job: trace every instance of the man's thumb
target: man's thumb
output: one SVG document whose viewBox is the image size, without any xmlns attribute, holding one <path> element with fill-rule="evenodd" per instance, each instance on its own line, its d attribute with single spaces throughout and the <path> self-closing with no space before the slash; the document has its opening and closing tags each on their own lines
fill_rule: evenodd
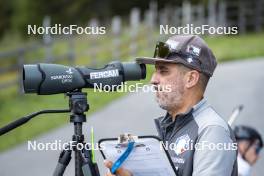
<svg viewBox="0 0 264 176">
<path fill-rule="evenodd" d="M 117 175 L 128 176 L 132 176 L 132 173 L 125 169 L 121 167 L 117 169 L 116 172 Z M 104 161 L 104 165 L 111 170 L 111 168 L 113 164 L 111 161 L 105 160 Z"/>
<path fill-rule="evenodd" d="M 112 162 L 108 160 L 104 160 L 104 164 L 107 168 L 111 169 L 111 168 L 113 164 Z"/>
</svg>

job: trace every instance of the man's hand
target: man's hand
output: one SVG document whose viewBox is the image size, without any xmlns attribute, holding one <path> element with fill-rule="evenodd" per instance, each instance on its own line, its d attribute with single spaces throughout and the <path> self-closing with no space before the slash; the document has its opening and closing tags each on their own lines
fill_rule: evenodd
<svg viewBox="0 0 264 176">
<path fill-rule="evenodd" d="M 118 168 L 116 172 L 117 176 L 133 176 L 131 172 L 121 167 L 119 168 Z M 105 159 L 104 164 L 107 168 L 111 169 L 111 168 L 113 164 L 111 161 L 106 160 Z M 110 173 L 108 173 L 104 176 L 116 176 L 114 175 L 109 172 Z"/>
</svg>

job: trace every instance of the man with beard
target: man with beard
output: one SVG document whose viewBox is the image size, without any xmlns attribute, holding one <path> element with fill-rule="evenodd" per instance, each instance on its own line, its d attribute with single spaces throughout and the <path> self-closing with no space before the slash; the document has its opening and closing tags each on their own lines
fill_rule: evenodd
<svg viewBox="0 0 264 176">
<path fill-rule="evenodd" d="M 208 82 L 214 71 L 217 64 L 215 57 L 211 50 L 201 38 L 195 35 L 177 35 L 171 37 L 165 42 L 158 42 L 155 49 L 155 53 L 153 58 L 143 57 L 145 58 L 137 58 L 137 62 L 148 64 L 155 64 L 155 71 L 152 76 L 151 82 L 156 88 L 156 99 L 160 107 L 167 111 L 166 115 L 155 120 L 156 127 L 159 135 L 163 143 L 174 144 L 175 148 L 169 148 L 169 153 L 172 160 L 177 171 L 177 176 L 211 176 L 215 175 L 220 176 L 233 176 L 237 175 L 237 163 L 236 159 L 237 153 L 237 148 L 234 136 L 231 129 L 228 125 L 215 111 L 207 102 L 204 95 Z M 120 168 L 116 174 L 120 176 L 129 176 L 133 174 L 124 168 Z M 105 162 L 106 167 L 111 168 L 112 164 L 109 160 Z M 112 176 L 109 172 L 108 176 Z M 170 89 L 168 92 L 168 86 Z"/>
</svg>

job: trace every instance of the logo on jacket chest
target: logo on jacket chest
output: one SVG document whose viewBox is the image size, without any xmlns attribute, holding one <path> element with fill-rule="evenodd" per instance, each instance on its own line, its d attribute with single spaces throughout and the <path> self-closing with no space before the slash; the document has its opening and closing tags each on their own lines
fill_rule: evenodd
<svg viewBox="0 0 264 176">
<path fill-rule="evenodd" d="M 185 134 L 177 138 L 175 142 L 175 146 L 174 151 L 176 155 L 179 155 L 183 153 L 189 149 L 190 139 L 189 135 L 187 134 Z"/>
</svg>

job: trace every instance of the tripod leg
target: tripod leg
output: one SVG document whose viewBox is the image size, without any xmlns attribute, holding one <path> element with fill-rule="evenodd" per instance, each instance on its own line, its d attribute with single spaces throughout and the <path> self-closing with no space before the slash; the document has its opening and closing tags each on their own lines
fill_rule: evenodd
<svg viewBox="0 0 264 176">
<path fill-rule="evenodd" d="M 77 147 L 74 148 L 75 156 L 75 176 L 83 176 L 82 167 L 82 153 L 81 153 L 82 151 L 77 149 Z M 77 122 L 75 123 L 74 124 L 74 130 L 75 134 L 73 136 L 73 141 L 77 142 L 76 143 L 77 146 L 79 142 L 80 143 L 83 143 L 83 139 L 84 139 L 82 132 L 82 123 Z"/>
<path fill-rule="evenodd" d="M 59 158 L 58 163 L 53 174 L 53 176 L 62 176 L 65 170 L 71 159 L 71 155 L 72 151 L 70 150 L 63 150 L 60 155 Z"/>
<path fill-rule="evenodd" d="M 89 150 L 84 149 L 83 153 L 82 154 L 83 163 L 82 167 L 83 175 L 86 176 L 100 176 L 99 170 L 97 164 L 92 162 L 91 151 Z"/>
<path fill-rule="evenodd" d="M 88 162 L 89 163 L 84 163 L 82 167 L 83 175 L 86 176 L 100 176 L 98 167 L 96 163 L 92 163 Z"/>
<path fill-rule="evenodd" d="M 75 175 L 78 176 L 83 176 L 82 169 L 81 153 L 80 151 L 79 151 L 75 151 Z"/>
<path fill-rule="evenodd" d="M 93 176 L 90 168 L 89 164 L 84 164 L 82 167 L 83 175 L 86 176 Z"/>
</svg>

